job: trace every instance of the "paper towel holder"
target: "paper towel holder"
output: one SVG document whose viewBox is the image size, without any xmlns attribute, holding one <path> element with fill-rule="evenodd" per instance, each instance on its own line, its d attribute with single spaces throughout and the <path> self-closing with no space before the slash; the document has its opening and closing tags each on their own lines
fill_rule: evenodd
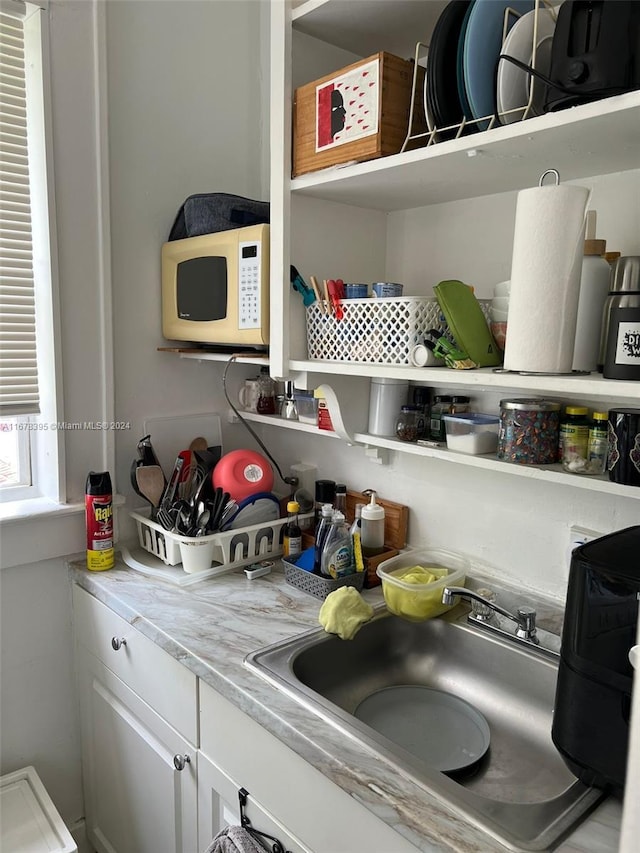
<svg viewBox="0 0 640 853">
<path fill-rule="evenodd" d="M 539 186 L 542 187 L 545 179 L 548 175 L 553 175 L 555 179 L 555 185 L 558 186 L 560 182 L 560 175 L 557 169 L 547 169 L 540 177 L 539 182 Z"/>
</svg>

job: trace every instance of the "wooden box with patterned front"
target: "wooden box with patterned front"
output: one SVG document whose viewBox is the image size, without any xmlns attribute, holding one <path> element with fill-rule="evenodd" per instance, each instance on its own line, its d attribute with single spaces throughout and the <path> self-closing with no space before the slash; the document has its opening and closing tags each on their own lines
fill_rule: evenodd
<svg viewBox="0 0 640 853">
<path fill-rule="evenodd" d="M 409 120 L 414 63 L 385 52 L 380 52 L 296 89 L 294 94 L 293 113 L 293 177 L 338 164 L 364 161 L 399 152 L 407 135 Z M 424 69 L 419 66 L 412 135 L 426 130 L 422 105 L 422 90 L 424 82 Z"/>
</svg>

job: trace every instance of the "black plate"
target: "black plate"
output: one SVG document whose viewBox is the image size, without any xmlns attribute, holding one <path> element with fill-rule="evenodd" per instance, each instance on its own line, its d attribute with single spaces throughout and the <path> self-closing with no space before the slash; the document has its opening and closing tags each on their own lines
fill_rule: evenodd
<svg viewBox="0 0 640 853">
<path fill-rule="evenodd" d="M 451 0 L 438 19 L 432 35 L 427 62 L 427 103 L 435 124 L 439 128 L 460 123 L 464 116 L 463 107 L 460 100 L 457 81 L 458 45 L 467 13 L 473 0 Z M 454 138 L 456 131 L 452 130 L 439 135 L 444 139 Z"/>
</svg>

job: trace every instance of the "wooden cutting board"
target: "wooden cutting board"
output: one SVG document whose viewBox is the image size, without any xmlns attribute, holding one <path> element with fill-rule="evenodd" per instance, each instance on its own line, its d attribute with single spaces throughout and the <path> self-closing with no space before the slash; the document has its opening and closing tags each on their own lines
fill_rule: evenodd
<svg viewBox="0 0 640 853">
<path fill-rule="evenodd" d="M 399 550 L 405 547 L 407 538 L 409 510 L 408 506 L 389 501 L 376 496 L 376 502 L 385 509 L 385 544 L 388 548 Z M 350 525 L 355 517 L 355 503 L 369 504 L 371 498 L 366 495 L 353 491 L 347 491 L 347 520 Z"/>
</svg>

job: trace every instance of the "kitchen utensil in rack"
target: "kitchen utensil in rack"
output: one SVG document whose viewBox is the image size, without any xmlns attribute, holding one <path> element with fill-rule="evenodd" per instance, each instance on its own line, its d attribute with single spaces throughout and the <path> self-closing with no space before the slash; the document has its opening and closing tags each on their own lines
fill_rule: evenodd
<svg viewBox="0 0 640 853">
<path fill-rule="evenodd" d="M 500 124 L 508 124 L 530 118 L 538 112 L 543 94 L 536 75 L 548 71 L 550 59 L 550 43 L 557 18 L 557 11 L 548 0 L 535 0 L 519 3 L 500 3 L 502 14 L 502 39 L 497 53 L 493 56 L 497 24 L 495 16 L 498 4 L 489 0 L 476 1 L 463 16 L 459 13 L 456 21 L 448 5 L 441 15 L 446 16 L 440 28 L 436 22 L 431 45 L 421 41 L 416 42 L 408 131 L 401 149 L 402 153 L 422 139 L 425 147 L 481 130 L 489 130 Z M 452 52 L 457 45 L 461 47 L 458 72 L 462 77 L 458 82 L 456 99 L 452 80 L 444 78 L 443 66 L 450 75 L 454 66 Z M 428 130 L 413 133 L 417 103 L 424 109 Z M 427 73 L 422 81 L 417 67 L 424 62 L 425 50 L 427 55 Z M 459 108 L 461 112 L 459 122 L 449 121 Z M 488 26 L 494 40 L 485 39 Z M 510 66 L 520 72 L 506 71 L 502 66 Z M 524 103 L 515 103 L 518 94 L 522 95 Z M 486 109 L 491 102 L 494 107 L 493 113 Z M 507 47 L 513 51 L 513 55 L 504 52 Z M 511 35 L 517 26 L 517 35 Z M 445 37 L 450 41 L 443 46 Z M 529 45 L 525 33 L 530 37 Z"/>
</svg>

